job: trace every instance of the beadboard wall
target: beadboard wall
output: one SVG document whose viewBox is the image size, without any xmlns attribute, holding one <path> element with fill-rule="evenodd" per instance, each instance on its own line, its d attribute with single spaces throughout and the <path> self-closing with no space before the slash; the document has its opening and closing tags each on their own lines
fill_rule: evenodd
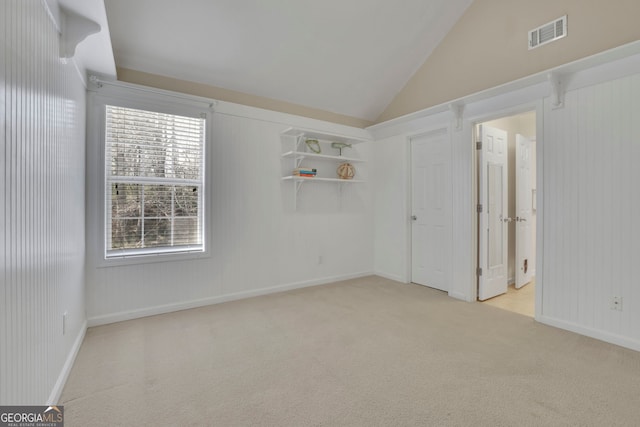
<svg viewBox="0 0 640 427">
<path fill-rule="evenodd" d="M 374 143 L 373 156 L 374 165 L 377 165 L 374 179 L 376 191 L 374 202 L 375 217 L 374 222 L 375 231 L 374 236 L 374 270 L 377 275 L 401 282 L 408 282 L 412 279 L 409 272 L 411 255 L 411 242 L 409 234 L 410 224 L 410 205 L 411 201 L 410 188 L 410 153 L 408 137 L 404 135 L 399 135 L 378 140 Z"/>
<path fill-rule="evenodd" d="M 464 104 L 464 113 L 458 130 L 452 113 L 441 109 L 399 122 L 369 128 L 375 139 L 373 156 L 376 167 L 375 222 L 375 273 L 406 282 L 410 282 L 410 163 L 409 136 L 450 125 L 452 164 L 453 255 L 449 295 L 467 301 L 475 301 L 477 293 L 474 210 L 474 152 L 472 134 L 473 124 L 532 110 L 537 112 L 538 231 L 536 302 L 536 320 L 548 324 L 640 351 L 640 287 L 634 273 L 640 248 L 640 226 L 637 221 L 640 204 L 640 169 L 635 166 L 636 155 L 640 154 L 640 55 L 636 54 L 626 58 L 564 74 L 564 104 L 560 109 L 553 106 L 548 83 L 536 83 L 494 96 Z M 622 310 L 611 309 L 613 296 L 622 298 Z"/>
<path fill-rule="evenodd" d="M 21 404 L 40 405 L 56 401 L 86 329 L 84 296 L 85 208 L 85 88 L 73 62 L 63 64 L 59 58 L 58 34 L 43 3 L 39 1 L 3 0 L 0 4 L 0 56 L 2 60 L 0 86 L 0 136 L 2 140 L 0 151 L 0 231 L 3 243 L 0 249 L 0 405 Z M 63 313 L 67 315 L 63 331 Z"/>
<path fill-rule="evenodd" d="M 568 92 L 565 99 L 565 109 L 552 109 L 548 100 L 545 104 L 544 125 L 544 259 L 542 305 L 542 321 L 608 340 L 640 351 L 640 283 L 635 275 L 640 249 L 640 226 L 637 221 L 640 210 L 640 170 L 636 162 L 640 152 L 640 73 Z M 613 296 L 622 297 L 622 311 L 612 309 Z"/>
<path fill-rule="evenodd" d="M 218 102 L 212 115 L 212 144 L 207 148 L 212 155 L 210 166 L 206 172 L 206 194 L 211 203 L 210 213 L 209 256 L 201 259 L 127 265 L 104 265 L 104 250 L 98 242 L 104 226 L 98 211 L 104 192 L 99 186 L 100 156 L 89 124 L 87 240 L 87 307 L 90 326 L 258 295 L 370 274 L 373 270 L 373 221 L 371 187 L 370 182 L 353 184 L 304 183 L 298 193 L 297 210 L 293 202 L 294 183 L 281 181 L 282 174 L 290 174 L 290 160 L 283 166 L 281 133 L 292 125 L 335 134 L 350 132 L 361 137 L 369 137 L 364 130 L 234 104 Z M 348 156 L 369 160 L 370 143 L 365 142 L 348 149 Z M 369 181 L 371 163 L 356 163 L 358 178 Z M 323 162 L 315 166 L 336 169 L 336 164 Z"/>
</svg>

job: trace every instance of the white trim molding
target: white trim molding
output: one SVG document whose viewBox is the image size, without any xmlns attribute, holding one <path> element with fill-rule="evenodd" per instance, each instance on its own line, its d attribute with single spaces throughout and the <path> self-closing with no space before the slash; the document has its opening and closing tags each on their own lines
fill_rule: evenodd
<svg viewBox="0 0 640 427">
<path fill-rule="evenodd" d="M 254 290 L 239 292 L 218 296 L 194 300 L 172 304 L 163 305 L 93 317 L 88 319 L 88 326 L 91 327 L 151 316 L 189 309 L 212 305 L 253 297 L 278 293 L 291 290 L 303 288 L 374 275 L 371 271 L 359 273 L 329 277 L 292 283 Z"/>
<path fill-rule="evenodd" d="M 101 26 L 96 22 L 61 7 L 60 11 L 61 27 L 60 58 L 69 59 L 75 56 L 77 46 L 90 35 L 97 33 L 101 30 Z"/>
<path fill-rule="evenodd" d="M 456 131 L 461 131 L 463 127 L 463 120 L 464 104 L 460 103 L 452 103 L 448 105 L 450 110 L 453 115 L 454 123 L 453 129 Z"/>
<path fill-rule="evenodd" d="M 559 72 L 549 72 L 548 75 L 548 79 L 551 89 L 551 105 L 553 109 L 562 108 L 564 107 L 564 85 L 566 77 L 562 76 Z"/>
<path fill-rule="evenodd" d="M 575 278 L 567 285 L 566 276 L 586 274 L 570 247 L 583 245 L 584 241 L 575 229 L 574 212 L 582 209 L 578 201 L 585 190 L 578 184 L 591 175 L 599 159 L 592 152 L 604 135 L 611 131 L 614 150 L 606 165 L 612 178 L 602 185 L 620 184 L 622 189 L 610 196 L 608 188 L 599 192 L 603 201 L 620 200 L 621 194 L 629 194 L 625 187 L 635 176 L 630 167 L 619 173 L 613 160 L 631 158 L 630 143 L 637 135 L 637 127 L 631 126 L 639 113 L 636 93 L 640 79 L 640 40 L 618 48 L 491 89 L 366 128 L 374 135 L 379 166 L 396 165 L 385 169 L 384 182 L 394 182 L 394 188 L 376 193 L 376 205 L 387 209 L 376 225 L 376 233 L 386 237 L 410 232 L 410 225 L 403 219 L 406 197 L 401 199 L 395 195 L 408 192 L 410 185 L 408 168 L 397 168 L 406 164 L 406 149 L 398 149 L 406 137 L 439 126 L 451 126 L 453 214 L 451 285 L 448 296 L 471 302 L 476 300 L 477 284 L 476 270 L 477 226 L 474 196 L 476 169 L 473 141 L 473 128 L 476 123 L 536 110 L 537 205 L 536 308 L 535 317 L 539 322 L 640 351 L 640 339 L 633 328 L 639 312 L 625 305 L 625 314 L 610 313 L 608 305 L 597 305 L 602 301 L 589 300 L 581 305 L 573 304 L 582 297 Z M 387 239 L 393 246 L 392 250 L 379 244 L 381 255 L 395 255 L 390 262 L 376 252 L 376 273 L 387 277 L 403 275 L 402 266 L 410 263 L 411 252 L 405 248 L 406 239 Z M 629 288 L 607 287 L 596 280 L 591 295 L 609 294 L 622 296 Z M 557 245 L 554 239 L 566 223 L 571 223 L 574 228 L 559 236 L 564 245 Z M 628 270 L 620 270 L 617 283 L 628 282 Z M 561 267 L 556 256 L 562 256 L 575 264 Z M 583 157 L 592 161 L 588 168 L 578 159 Z M 557 180 L 562 182 L 557 192 L 553 186 Z M 545 263 L 545 251 L 549 259 L 554 259 L 554 263 Z M 459 114 L 458 105 L 464 105 L 464 114 Z M 553 185 L 544 185 L 545 179 L 554 181 Z M 621 119 L 612 125 L 612 117 Z M 625 234 L 619 227 L 616 233 Z M 565 216 L 557 217 L 558 210 Z"/>
<path fill-rule="evenodd" d="M 544 89 L 534 99 L 549 95 L 550 89 L 549 74 L 563 77 L 564 84 L 562 88 L 564 92 L 584 86 L 594 84 L 605 79 L 609 79 L 612 73 L 618 77 L 632 74 L 640 70 L 640 41 L 636 41 L 560 66 L 475 93 L 380 123 L 367 127 L 376 140 L 403 133 L 417 123 L 427 118 L 450 110 L 450 105 L 462 104 L 468 106 L 502 96 L 538 88 Z M 574 78 L 574 74 L 581 74 L 580 78 Z M 571 81 L 566 80 L 571 75 Z M 522 102 L 527 102 L 532 99 L 528 99 Z"/>
<path fill-rule="evenodd" d="M 575 323 L 543 315 L 536 317 L 536 320 L 541 323 L 546 325 L 555 327 L 606 342 L 623 347 L 631 349 L 636 351 L 640 351 L 640 341 L 596 329 L 585 327 Z"/>
<path fill-rule="evenodd" d="M 47 405 L 55 405 L 59 403 L 62 392 L 80 349 L 84 339 L 88 325 L 87 321 L 85 320 L 82 325 L 78 334 L 64 364 L 56 382 L 47 401 Z"/>
</svg>

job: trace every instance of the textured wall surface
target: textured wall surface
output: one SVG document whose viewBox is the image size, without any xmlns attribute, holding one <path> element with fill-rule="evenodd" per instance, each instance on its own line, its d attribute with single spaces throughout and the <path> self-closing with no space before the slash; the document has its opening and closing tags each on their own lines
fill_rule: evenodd
<svg viewBox="0 0 640 427">
<path fill-rule="evenodd" d="M 99 211 L 104 192 L 100 185 L 101 172 L 99 143 L 90 142 L 88 174 L 87 307 L 90 324 L 104 323 L 192 306 L 209 304 L 226 300 L 371 273 L 373 269 L 373 241 L 372 184 L 368 182 L 351 184 L 321 183 L 304 183 L 298 192 L 297 210 L 293 209 L 294 184 L 290 181 L 284 183 L 280 177 L 291 173 L 291 161 L 281 159 L 287 143 L 280 134 L 291 125 L 292 116 L 235 106 L 233 113 L 218 105 L 211 119 L 212 143 L 207 148 L 211 158 L 205 174 L 206 196 L 210 202 L 207 245 L 210 253 L 206 258 L 158 262 L 148 259 L 132 265 L 104 262 L 104 249 L 99 243 L 104 224 Z M 366 142 L 345 150 L 345 155 L 369 160 L 370 144 Z M 306 160 L 322 173 L 335 174 L 337 163 L 324 160 Z M 368 181 L 370 163 L 356 163 L 357 178 Z M 325 132 L 340 133 L 341 127 L 327 122 L 311 121 L 310 125 L 322 126 Z M 90 106 L 90 123 L 101 113 Z M 250 109 L 260 118 L 242 116 Z M 94 132 L 89 124 L 90 141 Z"/>
<path fill-rule="evenodd" d="M 63 64 L 59 58 L 59 35 L 41 1 L 4 0 L 0 4 L 0 55 L 2 59 L 0 87 L 0 135 L 2 139 L 0 150 L 0 232 L 2 236 L 0 250 L 0 404 L 45 404 L 56 384 L 77 337 L 84 332 L 85 316 L 84 304 L 85 134 L 85 89 L 73 63 Z M 67 313 L 65 327 L 63 332 L 63 313 Z"/>
<path fill-rule="evenodd" d="M 640 194 L 637 184 L 640 180 L 640 170 L 636 165 L 636 159 L 640 152 L 640 75 L 636 75 L 575 90 L 567 94 L 565 108 L 554 110 L 546 102 L 544 120 L 544 242 L 544 285 L 542 313 L 545 317 L 604 334 L 620 337 L 640 349 L 640 288 L 634 274 L 640 247 L 640 229 L 637 218 L 640 207 Z M 622 297 L 622 311 L 610 309 L 613 296 Z"/>
<path fill-rule="evenodd" d="M 640 335 L 637 326 L 640 321 L 640 292 L 634 272 L 640 247 L 640 229 L 636 220 L 640 205 L 640 194 L 637 188 L 640 175 L 634 161 L 640 153 L 640 55 L 633 55 L 628 58 L 575 73 L 570 77 L 576 86 L 567 88 L 563 108 L 554 108 L 543 84 L 466 105 L 462 130 L 451 132 L 453 199 L 453 255 L 449 295 L 474 302 L 476 294 L 475 214 L 473 205 L 475 160 L 472 132 L 474 125 L 505 111 L 516 112 L 535 108 L 538 121 L 536 127 L 538 174 L 536 280 L 536 316 L 539 321 L 637 350 L 640 346 Z M 409 230 L 406 194 L 410 191 L 407 145 L 408 136 L 434 128 L 434 121 L 444 126 L 452 121 L 451 113 L 437 113 L 428 121 L 420 119 L 404 124 L 408 131 L 401 133 L 398 126 L 392 129 L 399 134 L 375 141 L 373 155 L 376 166 L 393 165 L 376 175 L 375 272 L 388 277 L 404 279 L 408 256 L 406 236 Z M 614 296 L 622 299 L 621 310 L 611 309 Z M 384 182 L 395 183 L 395 188 L 386 188 Z"/>
</svg>

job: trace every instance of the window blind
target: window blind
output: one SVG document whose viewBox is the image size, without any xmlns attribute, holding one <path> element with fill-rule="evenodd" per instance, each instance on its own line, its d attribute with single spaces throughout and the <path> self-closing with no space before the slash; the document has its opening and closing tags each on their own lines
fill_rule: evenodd
<svg viewBox="0 0 640 427">
<path fill-rule="evenodd" d="M 188 251 L 202 251 L 204 247 L 203 216 L 205 119 L 107 105 L 106 110 L 105 151 L 105 245 L 106 257 L 125 256 Z"/>
</svg>

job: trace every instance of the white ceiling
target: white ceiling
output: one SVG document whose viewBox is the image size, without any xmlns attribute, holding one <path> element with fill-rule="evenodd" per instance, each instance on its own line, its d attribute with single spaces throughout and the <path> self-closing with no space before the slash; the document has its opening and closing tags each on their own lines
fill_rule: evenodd
<svg viewBox="0 0 640 427">
<path fill-rule="evenodd" d="M 473 0 L 134 0 L 105 0 L 110 34 L 117 66 L 197 82 L 374 121 L 438 44 Z"/>
</svg>

